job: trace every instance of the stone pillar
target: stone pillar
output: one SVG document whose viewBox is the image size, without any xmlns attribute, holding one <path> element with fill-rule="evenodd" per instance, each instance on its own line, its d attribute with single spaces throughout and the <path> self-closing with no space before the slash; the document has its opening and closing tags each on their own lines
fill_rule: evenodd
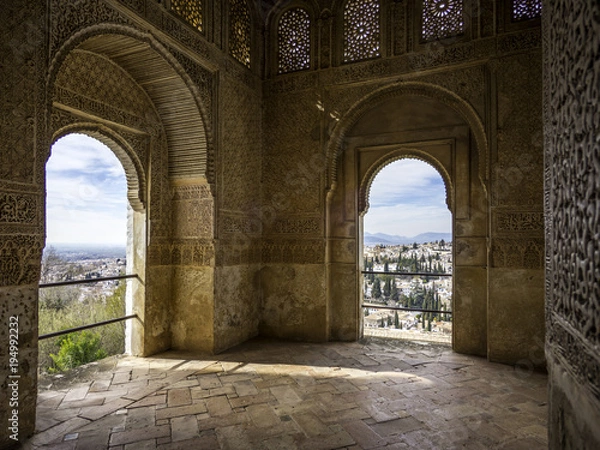
<svg viewBox="0 0 600 450">
<path fill-rule="evenodd" d="M 600 265 L 600 147 L 598 139 L 598 104 L 600 97 L 600 4 L 595 0 L 576 2 L 558 0 L 545 2 L 543 6 L 544 34 L 544 102 L 546 245 L 546 349 L 549 371 L 549 447 L 553 449 L 572 448 L 585 449 L 600 448 L 600 317 L 599 269 Z"/>
<path fill-rule="evenodd" d="M 18 447 L 17 441 L 23 442 L 34 432 L 37 389 L 37 340 L 38 336 L 37 299 L 37 288 L 44 237 L 44 170 L 47 151 L 45 112 L 45 75 L 47 71 L 45 40 L 46 2 L 39 0 L 18 0 L 4 5 L 0 21 L 0 147 L 0 398 L 1 448 Z"/>
</svg>

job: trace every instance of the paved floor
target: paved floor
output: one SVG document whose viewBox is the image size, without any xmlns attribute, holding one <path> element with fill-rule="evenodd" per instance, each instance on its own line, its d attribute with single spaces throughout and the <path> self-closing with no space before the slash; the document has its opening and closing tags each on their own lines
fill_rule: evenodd
<svg viewBox="0 0 600 450">
<path fill-rule="evenodd" d="M 512 367 L 488 362 L 484 359 L 455 354 L 448 347 L 399 343 L 372 339 L 364 343 L 309 344 L 280 342 L 257 339 L 217 356 L 208 357 L 172 352 L 148 358 L 121 357 L 106 360 L 93 367 L 93 380 L 81 378 L 74 383 L 59 382 L 48 389 L 40 388 L 36 435 L 25 445 L 26 449 L 196 449 L 308 449 L 493 449 L 546 449 L 546 375 L 517 371 Z"/>
</svg>

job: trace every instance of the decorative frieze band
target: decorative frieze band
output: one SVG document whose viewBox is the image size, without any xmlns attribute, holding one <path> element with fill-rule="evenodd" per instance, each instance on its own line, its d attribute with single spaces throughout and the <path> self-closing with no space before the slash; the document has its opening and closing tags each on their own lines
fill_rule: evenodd
<svg viewBox="0 0 600 450">
<path fill-rule="evenodd" d="M 525 269 L 542 269 L 544 265 L 545 246 L 543 238 L 519 239 L 509 239 L 495 238 L 492 244 L 492 263 L 493 267 L 500 268 Z"/>
<path fill-rule="evenodd" d="M 544 229 L 544 216 L 543 212 L 498 212 L 495 214 L 496 222 L 496 231 L 501 232 L 528 232 L 537 231 L 542 232 Z"/>
</svg>

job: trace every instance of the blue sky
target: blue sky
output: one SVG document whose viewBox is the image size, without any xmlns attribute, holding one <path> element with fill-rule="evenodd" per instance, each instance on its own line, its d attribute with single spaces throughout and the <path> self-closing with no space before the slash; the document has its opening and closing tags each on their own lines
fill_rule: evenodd
<svg viewBox="0 0 600 450">
<path fill-rule="evenodd" d="M 47 241 L 49 245 L 60 243 L 79 243 L 122 245 L 126 243 L 127 212 L 126 181 L 124 171 L 119 161 L 110 149 L 95 139 L 79 134 L 70 134 L 60 139 L 53 145 L 51 155 L 46 166 L 47 184 Z"/>
<path fill-rule="evenodd" d="M 372 183 L 369 200 L 371 206 L 364 218 L 364 231 L 371 233 L 382 233 L 412 237 L 424 232 L 452 232 L 451 215 L 445 203 L 445 187 L 442 179 L 438 172 L 430 165 L 421 161 L 412 159 L 403 159 L 390 164 L 379 172 Z"/>
</svg>

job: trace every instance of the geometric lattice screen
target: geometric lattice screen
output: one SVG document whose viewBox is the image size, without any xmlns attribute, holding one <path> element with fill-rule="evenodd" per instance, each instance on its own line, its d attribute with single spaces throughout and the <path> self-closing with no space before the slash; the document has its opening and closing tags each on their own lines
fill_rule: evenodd
<svg viewBox="0 0 600 450">
<path fill-rule="evenodd" d="M 203 0 L 171 0 L 171 4 L 170 6 L 171 10 L 175 12 L 189 24 L 196 29 L 201 32 L 203 31 Z"/>
<path fill-rule="evenodd" d="M 380 56 L 381 37 L 380 20 L 380 2 L 373 0 L 348 0 L 344 7 L 343 16 L 343 62 L 351 62 L 375 58 Z"/>
<path fill-rule="evenodd" d="M 439 40 L 445 38 L 459 35 L 464 33 L 464 8 L 462 0 L 424 0 L 422 7 L 422 40 L 427 41 Z"/>
<path fill-rule="evenodd" d="M 278 73 L 284 73 L 308 69 L 310 68 L 310 52 L 311 48 L 310 35 L 310 18 L 308 12 L 300 7 L 286 11 L 281 17 L 278 24 Z"/>
<path fill-rule="evenodd" d="M 542 0 L 513 0 L 512 7 L 512 16 L 513 20 L 525 20 L 537 18 L 541 16 L 542 4 Z"/>
<path fill-rule="evenodd" d="M 230 0 L 229 5 L 229 17 L 230 21 L 229 30 L 229 51 L 232 56 L 241 63 L 250 69 L 251 55 L 251 23 L 249 10 L 246 0 Z"/>
</svg>

